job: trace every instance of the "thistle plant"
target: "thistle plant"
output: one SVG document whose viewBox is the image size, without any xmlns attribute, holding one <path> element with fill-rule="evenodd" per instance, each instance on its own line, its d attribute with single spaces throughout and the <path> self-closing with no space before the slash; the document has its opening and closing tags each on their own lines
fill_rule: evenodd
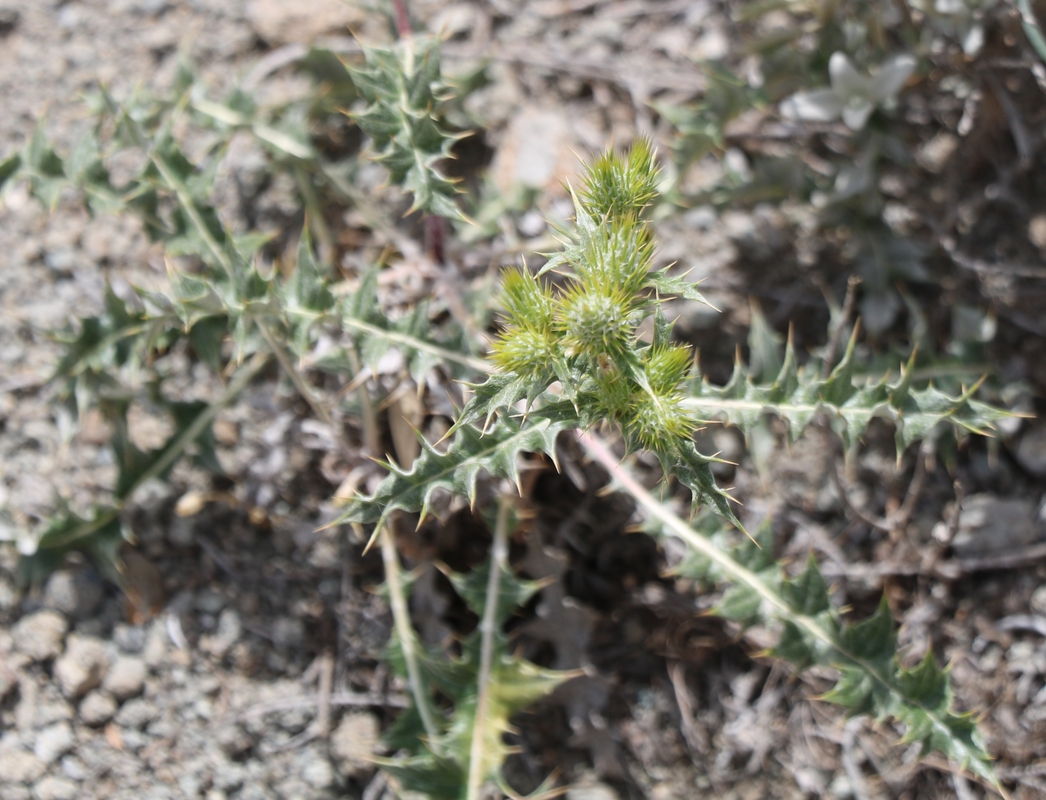
<svg viewBox="0 0 1046 800">
<path fill-rule="evenodd" d="M 716 459 L 698 452 L 691 435 L 704 419 L 726 419 L 747 434 L 768 414 L 777 415 L 794 437 L 817 418 L 827 418 L 847 443 L 863 433 L 875 416 L 891 419 L 897 426 L 898 454 L 911 442 L 950 427 L 959 434 L 983 432 L 1006 413 L 973 399 L 976 387 L 956 397 L 914 386 L 910 367 L 898 383 L 861 386 L 854 378 L 855 333 L 843 359 L 822 379 L 819 370 L 800 370 L 790 345 L 778 375 L 769 385 L 752 382 L 741 365 L 727 387 L 712 387 L 693 369 L 690 349 L 672 342 L 671 327 L 659 306 L 666 295 L 704 300 L 686 279 L 651 270 L 654 238 L 642 214 L 655 192 L 657 173 L 650 143 L 639 140 L 626 158 L 607 152 L 586 170 L 580 191 L 574 193 L 577 226 L 562 252 L 551 257 L 538 275 L 519 268 L 507 271 L 501 292 L 505 324 L 491 350 L 496 370 L 461 411 L 445 451 L 423 442 L 423 451 L 409 471 L 389 463 L 390 474 L 370 497 L 354 497 L 340 521 L 375 524 L 375 539 L 397 511 L 428 514 L 439 492 L 459 493 L 475 503 L 480 473 L 517 481 L 520 452 L 543 452 L 555 460 L 557 434 L 572 428 L 588 431 L 603 425 L 619 432 L 627 451 L 649 450 L 658 456 L 666 477 L 690 488 L 694 505 L 705 504 L 713 513 L 692 525 L 651 497 L 638 483 L 616 468 L 617 460 L 592 432 L 582 434 L 582 443 L 646 512 L 651 533 L 683 539 L 694 555 L 679 571 L 701 581 L 730 583 L 719 613 L 746 625 L 761 619 L 781 632 L 774 655 L 801 669 L 813 663 L 839 668 L 841 679 L 826 697 L 852 712 L 895 718 L 906 727 L 905 740 L 943 754 L 999 786 L 971 718 L 954 711 L 948 677 L 929 659 L 913 669 L 902 669 L 896 653 L 893 619 L 885 605 L 869 620 L 848 626 L 831 606 L 824 580 L 813 562 L 800 577 L 788 577 L 774 560 L 769 527 L 736 550 L 722 530 L 742 527 L 709 466 Z M 556 289 L 541 279 L 554 269 L 565 283 Z M 639 338 L 640 323 L 653 318 L 651 341 Z"/>
<path fill-rule="evenodd" d="M 512 716 L 571 676 L 532 665 L 512 652 L 504 623 L 540 586 L 515 577 L 508 562 L 508 540 L 515 526 L 508 484 L 519 484 L 520 454 L 545 453 L 555 462 L 559 434 L 572 431 L 644 512 L 649 534 L 683 540 L 690 555 L 673 569 L 700 584 L 729 585 L 718 611 L 743 626 L 759 621 L 780 633 L 773 655 L 801 669 L 811 664 L 838 669 L 841 679 L 827 696 L 850 711 L 897 719 L 906 729 L 904 739 L 937 751 L 998 786 L 971 718 L 954 711 L 948 675 L 929 660 L 905 670 L 896 652 L 893 618 L 885 605 L 864 622 L 846 623 L 813 561 L 797 576 L 774 561 L 772 531 L 764 525 L 748 540 L 730 498 L 711 473 L 716 457 L 699 452 L 692 435 L 709 420 L 729 422 L 747 434 L 770 414 L 783 421 L 791 439 L 816 420 L 828 420 L 847 445 L 880 416 L 896 425 L 898 455 L 912 442 L 951 429 L 960 435 L 984 432 L 1005 413 L 976 400 L 976 386 L 955 396 L 916 385 L 911 364 L 896 382 L 863 383 L 855 375 L 856 333 L 839 364 L 800 366 L 790 344 L 776 377 L 758 382 L 740 365 L 723 388 L 702 379 L 690 348 L 676 342 L 661 305 L 670 297 L 706 302 L 691 281 L 654 266 L 656 245 L 647 210 L 658 198 L 659 174 L 652 144 L 639 139 L 625 157 L 609 151 L 589 165 L 574 192 L 575 227 L 537 273 L 523 267 L 505 271 L 500 297 L 503 322 L 486 361 L 476 357 L 459 331 L 435 324 L 423 304 L 396 321 L 380 311 L 376 270 L 362 273 L 351 287 L 337 285 L 304 229 L 288 277 L 260 268 L 264 235 L 231 233 L 209 199 L 215 164 L 192 164 L 171 134 L 180 115 L 192 108 L 219 127 L 246 128 L 280 153 L 280 166 L 338 183 L 308 143 L 244 112 L 206 101 L 184 75 L 172 97 L 127 108 L 102 95 L 99 107 L 114 133 L 109 143 L 90 136 L 75 156 L 60 158 L 39 132 L 23 153 L 0 163 L 0 183 L 21 179 L 48 206 L 72 185 L 92 210 L 131 209 L 171 254 L 192 254 L 201 264 L 193 275 L 170 269 L 170 292 L 135 291 L 129 299 L 109 293 L 104 314 L 80 321 L 54 374 L 77 414 L 96 406 L 111 424 L 118 477 L 109 502 L 84 515 L 62 507 L 28 542 L 22 559 L 28 578 L 39 579 L 73 549 L 86 551 L 118 583 L 120 579 L 121 514 L 144 481 L 165 475 L 184 455 L 215 468 L 209 424 L 273 360 L 319 418 L 340 432 L 343 408 L 310 379 L 314 369 L 357 389 L 364 420 L 374 413 L 364 366 L 374 367 L 392 347 L 403 354 L 406 372 L 418 382 L 437 364 L 452 378 L 491 372 L 459 414 L 444 444 L 421 439 L 421 453 L 409 468 L 386 463 L 389 472 L 371 496 L 354 496 L 333 524 L 373 525 L 371 543 L 380 542 L 395 629 L 385 658 L 410 687 L 412 705 L 386 735 L 395 756 L 379 761 L 400 789 L 446 800 L 477 800 L 492 783 L 514 798 L 501 773 Z M 366 66 L 348 72 L 366 106 L 352 117 L 371 138 L 373 154 L 426 212 L 457 217 L 453 185 L 438 169 L 454 140 L 434 114 L 443 92 L 436 45 L 411 38 L 388 50 L 366 50 Z M 447 574 L 454 588 L 481 623 L 454 651 L 423 644 L 410 621 L 411 574 L 402 567 L 393 532 L 397 513 L 429 515 L 442 492 L 466 497 L 475 507 L 483 474 L 501 482 L 489 561 L 466 575 Z M 627 453 L 651 451 L 661 463 L 667 489 L 676 481 L 711 512 L 690 522 L 622 471 L 596 431 L 617 433 Z M 180 343 L 229 383 L 208 403 L 166 401 L 154 358 Z M 128 441 L 128 404 L 144 396 L 177 423 L 169 441 L 145 453 Z M 101 152 L 133 147 L 146 156 L 144 168 L 124 185 L 111 184 Z M 864 105 L 852 109 L 855 128 L 872 112 Z"/>
<path fill-rule="evenodd" d="M 727 494 L 715 485 L 709 465 L 716 459 L 699 454 L 691 439 L 697 421 L 683 409 L 683 386 L 693 360 L 690 348 L 671 342 L 671 328 L 659 306 L 664 299 L 673 295 L 706 302 L 693 284 L 664 270 L 653 272 L 654 243 L 651 229 L 642 214 L 656 194 L 658 172 L 650 142 L 640 139 L 625 158 L 608 151 L 587 168 L 579 195 L 575 193 L 576 234 L 563 252 L 550 258 L 538 276 L 521 269 L 508 272 L 503 291 L 506 325 L 493 347 L 492 360 L 501 370 L 480 387 L 459 416 L 457 427 L 508 410 L 522 398 L 529 404 L 558 383 L 559 402 L 542 402 L 539 415 L 587 427 L 604 419 L 620 427 L 629 450 L 647 449 L 657 454 L 667 474 L 676 476 L 692 490 L 695 503 L 709 503 L 721 514 L 736 522 Z M 567 287 L 555 292 L 540 277 L 553 269 L 565 279 Z M 653 317 L 653 340 L 645 342 L 636 337 L 640 324 Z"/>
</svg>

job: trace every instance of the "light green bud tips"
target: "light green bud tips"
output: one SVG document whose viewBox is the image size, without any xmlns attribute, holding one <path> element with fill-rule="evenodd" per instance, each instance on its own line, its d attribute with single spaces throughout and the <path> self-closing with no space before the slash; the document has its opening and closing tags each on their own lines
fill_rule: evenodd
<svg viewBox="0 0 1046 800">
<path fill-rule="evenodd" d="M 502 286 L 501 299 L 507 319 L 512 325 L 546 331 L 551 329 L 553 317 L 553 298 L 537 279 L 524 269 L 510 269 L 505 274 Z"/>
<path fill-rule="evenodd" d="M 575 287 L 562 298 L 557 328 L 562 332 L 568 353 L 573 356 L 581 354 L 596 359 L 602 355 L 621 355 L 630 347 L 634 327 L 631 317 L 632 296 L 610 284 L 599 288 Z"/>
<path fill-rule="evenodd" d="M 551 379 L 551 367 L 554 359 L 558 352 L 558 342 L 549 335 L 540 331 L 524 327 L 508 329 L 504 335 L 495 342 L 492 353 L 493 360 L 501 370 L 518 374 L 522 377 L 539 381 Z"/>
<path fill-rule="evenodd" d="M 462 415 L 467 418 L 478 406 L 487 416 L 525 396 L 530 403 L 557 379 L 582 418 L 607 419 L 620 424 L 631 449 L 648 448 L 670 462 L 689 444 L 695 423 L 682 406 L 682 386 L 691 364 L 690 348 L 670 344 L 670 324 L 657 312 L 655 344 L 650 345 L 636 338 L 637 326 L 657 308 L 659 289 L 651 272 L 654 254 L 653 233 L 640 214 L 656 195 L 657 171 L 651 144 L 640 139 L 625 158 L 609 151 L 588 168 L 577 204 L 579 239 L 551 264 L 569 283 L 556 297 L 524 269 L 507 271 L 500 296 L 507 325 L 493 347 L 493 359 L 502 373 L 476 396 L 480 399 Z"/>
<path fill-rule="evenodd" d="M 636 140 L 627 158 L 623 158 L 609 150 L 586 168 L 582 197 L 589 212 L 596 217 L 620 217 L 639 214 L 657 195 L 658 171 L 652 144 L 649 139 L 642 138 Z"/>
<path fill-rule="evenodd" d="M 494 361 L 501 370 L 518 374 L 532 381 L 540 382 L 551 374 L 551 366 L 560 349 L 553 333 L 553 298 L 541 285 L 539 281 L 524 270 L 517 269 L 506 272 L 501 297 L 508 325 L 494 345 L 492 355 Z"/>
</svg>

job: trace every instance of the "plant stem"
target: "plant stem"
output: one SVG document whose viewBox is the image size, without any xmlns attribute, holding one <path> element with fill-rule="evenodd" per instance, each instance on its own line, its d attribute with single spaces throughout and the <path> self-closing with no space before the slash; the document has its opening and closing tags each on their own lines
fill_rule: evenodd
<svg viewBox="0 0 1046 800">
<path fill-rule="evenodd" d="M 1023 30 L 1042 61 L 1046 64 L 1046 39 L 1032 10 L 1030 0 L 1016 0 L 1016 5 L 1021 15 Z"/>
<path fill-rule="evenodd" d="M 342 325 L 347 328 L 383 338 L 391 342 L 433 354 L 445 359 L 468 367 L 480 373 L 490 373 L 494 371 L 493 365 L 489 362 L 479 358 L 454 352 L 400 332 L 387 330 L 362 321 L 346 317 L 342 319 Z"/>
<path fill-rule="evenodd" d="M 477 682 L 477 699 L 470 751 L 466 800 L 478 800 L 486 777 L 484 768 L 483 749 L 486 732 L 484 728 L 490 699 L 490 685 L 497 621 L 501 572 L 508 560 L 508 527 L 510 504 L 509 499 L 502 495 L 499 505 L 490 557 L 488 582 L 483 617 L 480 624 L 481 640 L 480 661 Z"/>
<path fill-rule="evenodd" d="M 408 39 L 412 37 L 413 33 L 411 29 L 409 15 L 405 0 L 391 0 L 393 8 L 397 34 L 400 39 Z"/>
<path fill-rule="evenodd" d="M 430 698 L 423 680 L 416 649 L 417 639 L 411 623 L 398 555 L 393 538 L 387 527 L 383 526 L 380 535 L 381 549 L 387 584 L 390 592 L 390 604 L 397 636 L 400 641 L 408 674 L 408 683 L 422 722 L 429 739 L 428 746 L 436 756 L 440 756 L 442 750 L 439 740 L 439 732 Z"/>
<path fill-rule="evenodd" d="M 856 276 L 851 276 L 848 280 L 843 304 L 836 318 L 832 322 L 832 329 L 822 365 L 822 378 L 827 378 L 836 364 L 837 359 L 844 331 L 853 312 L 856 298 L 856 289 L 862 280 Z"/>
<path fill-rule="evenodd" d="M 333 263 L 335 252 L 334 237 L 323 214 L 323 210 L 311 177 L 302 166 L 296 165 L 293 171 L 295 180 L 308 212 L 307 222 L 312 230 L 318 245 L 321 263 L 329 264 Z"/>
<path fill-rule="evenodd" d="M 361 406 L 363 420 L 364 446 L 368 453 L 373 457 L 378 457 L 380 453 L 380 437 L 378 429 L 377 418 L 372 401 L 366 386 L 366 381 L 361 381 L 356 388 Z M 355 377 L 360 377 L 362 368 L 359 359 L 354 347 L 347 347 L 346 352 Z"/>
<path fill-rule="evenodd" d="M 736 561 L 731 555 L 694 529 L 654 497 L 621 465 L 620 461 L 598 437 L 590 433 L 578 433 L 578 440 L 592 459 L 597 462 L 610 474 L 612 482 L 632 496 L 647 515 L 663 525 L 667 533 L 679 539 L 718 566 L 729 580 L 742 584 L 758 595 L 776 617 L 790 622 L 824 647 L 836 654 L 838 662 L 850 664 L 859 668 L 877 688 L 893 697 L 902 706 L 918 707 L 935 731 L 948 738 L 957 747 L 957 761 L 983 763 L 983 758 L 953 736 L 951 730 L 936 708 L 899 692 L 878 665 L 848 650 L 834 633 L 819 619 L 793 610 L 783 597 L 762 578 Z M 1004 793 L 997 784 L 995 790 Z"/>
</svg>

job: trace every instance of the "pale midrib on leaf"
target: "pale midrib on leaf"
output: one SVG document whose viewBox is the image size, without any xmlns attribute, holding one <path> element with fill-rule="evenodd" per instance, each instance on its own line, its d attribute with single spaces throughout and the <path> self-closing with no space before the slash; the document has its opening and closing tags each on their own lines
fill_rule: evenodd
<svg viewBox="0 0 1046 800">
<path fill-rule="evenodd" d="M 815 404 L 797 404 L 729 398 L 695 397 L 684 397 L 681 402 L 684 407 L 695 411 L 708 410 L 714 413 L 726 410 L 749 411 L 760 412 L 766 410 L 770 411 L 789 412 L 800 414 L 815 413 L 820 410 L 828 408 L 835 409 L 840 408 L 831 404 L 819 402 Z M 870 409 L 860 409 L 865 412 Z"/>
<path fill-rule="evenodd" d="M 487 711 L 490 700 L 490 687 L 494 649 L 494 639 L 497 629 L 497 612 L 501 572 L 508 562 L 508 525 L 510 506 L 508 499 L 502 496 L 499 504 L 489 564 L 489 574 L 484 614 L 480 624 L 481 640 L 480 664 L 477 679 L 477 695 L 470 750 L 466 800 L 476 800 L 480 797 L 486 776 L 484 770 L 483 746 L 486 734 Z"/>
<path fill-rule="evenodd" d="M 481 373 L 490 373 L 494 371 L 492 365 L 483 359 L 458 353 L 398 331 L 392 331 L 349 317 L 344 317 L 341 321 L 344 327 L 354 329 L 412 349 L 426 352 L 452 362 L 460 364 Z"/>
<path fill-rule="evenodd" d="M 542 421 L 533 425 L 525 425 L 506 439 L 499 440 L 492 446 L 471 455 L 460 461 L 455 461 L 447 467 L 434 475 L 426 477 L 424 484 L 414 484 L 411 488 L 415 488 L 419 485 L 433 484 L 453 475 L 456 471 L 469 464 L 478 462 L 481 467 L 486 463 L 486 459 L 508 445 L 526 437 L 541 426 L 549 424 Z M 412 473 L 404 473 L 402 477 L 409 477 Z M 435 453 L 439 456 L 444 456 L 448 454 Z"/>
<path fill-rule="evenodd" d="M 598 437 L 590 433 L 579 433 L 579 440 L 591 457 L 602 465 L 610 474 L 613 482 L 619 485 L 633 497 L 645 511 L 664 525 L 677 537 L 715 563 L 733 580 L 748 587 L 774 608 L 781 617 L 792 622 L 871 677 L 903 706 L 916 706 L 933 721 L 935 729 L 961 748 L 967 759 L 980 762 L 981 757 L 971 751 L 962 743 L 934 710 L 917 701 L 900 694 L 874 665 L 842 648 L 834 637 L 813 618 L 793 611 L 782 597 L 750 570 L 742 566 L 712 542 L 695 531 L 668 508 L 654 498 L 621 464 L 619 460 Z"/>
</svg>

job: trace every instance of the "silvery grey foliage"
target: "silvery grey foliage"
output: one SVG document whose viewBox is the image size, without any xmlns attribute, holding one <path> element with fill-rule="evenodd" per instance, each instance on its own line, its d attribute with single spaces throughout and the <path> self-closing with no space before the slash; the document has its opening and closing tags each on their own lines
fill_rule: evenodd
<svg viewBox="0 0 1046 800">
<path fill-rule="evenodd" d="M 961 44 L 964 54 L 972 58 L 979 53 L 984 43 L 984 14 L 998 4 L 998 0 L 922 0 L 916 4 L 923 11 L 936 29 L 947 35 L 956 38 Z"/>
<path fill-rule="evenodd" d="M 830 57 L 829 68 L 831 88 L 796 93 L 782 101 L 780 108 L 782 116 L 791 119 L 828 122 L 841 118 L 851 130 L 862 130 L 875 108 L 890 108 L 895 104 L 897 95 L 916 67 L 917 59 L 910 54 L 899 54 L 885 61 L 873 75 L 863 75 L 857 70 L 845 53 L 837 51 Z"/>
</svg>

